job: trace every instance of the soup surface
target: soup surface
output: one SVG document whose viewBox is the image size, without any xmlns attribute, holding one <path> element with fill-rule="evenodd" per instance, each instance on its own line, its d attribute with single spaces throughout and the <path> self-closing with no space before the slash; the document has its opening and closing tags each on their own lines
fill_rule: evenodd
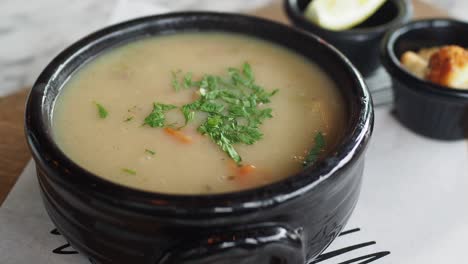
<svg viewBox="0 0 468 264">
<path fill-rule="evenodd" d="M 54 137 L 64 153 L 78 164 L 101 177 L 120 184 L 148 191 L 178 194 L 200 194 L 230 192 L 268 184 L 297 173 L 329 150 L 340 138 L 346 119 L 345 105 L 340 93 L 330 78 L 318 67 L 295 53 L 270 43 L 246 36 L 226 33 L 184 33 L 167 36 L 142 39 L 110 50 L 83 66 L 66 84 L 55 105 L 53 119 Z M 208 107 L 189 108 L 185 117 L 180 107 L 198 101 L 209 102 L 215 109 Z M 208 100 L 208 93 L 217 89 L 232 98 Z M 217 126 L 217 121 L 224 122 L 225 126 Z"/>
</svg>

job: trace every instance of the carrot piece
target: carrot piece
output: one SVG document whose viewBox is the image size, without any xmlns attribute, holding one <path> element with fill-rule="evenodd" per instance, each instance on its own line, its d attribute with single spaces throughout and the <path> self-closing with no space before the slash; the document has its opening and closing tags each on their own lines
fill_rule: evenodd
<svg viewBox="0 0 468 264">
<path fill-rule="evenodd" d="M 245 188 L 249 188 L 255 186 L 259 175 L 257 175 L 256 168 L 254 165 L 244 165 L 240 167 L 237 167 L 236 171 L 236 175 L 235 179 L 234 179 L 237 185 L 242 187 Z"/>
<path fill-rule="evenodd" d="M 229 169 L 230 170 L 231 170 L 233 175 L 238 176 L 246 176 L 255 172 L 256 168 L 254 165 L 250 165 L 250 164 L 240 166 L 237 164 L 232 160 L 228 160 L 227 165 Z"/>
<path fill-rule="evenodd" d="M 193 142 L 192 137 L 186 135 L 182 132 L 169 127 L 167 127 L 163 129 L 167 134 L 172 136 L 179 141 L 183 143 L 189 144 Z"/>
<path fill-rule="evenodd" d="M 234 161 L 230 160 L 229 160 L 227 164 L 228 167 L 232 174 L 228 178 L 228 179 L 233 181 L 235 184 L 244 188 L 252 187 L 256 185 L 255 183 L 260 179 L 258 173 L 257 168 L 253 165 L 247 164 L 249 165 L 238 166 Z"/>
<path fill-rule="evenodd" d="M 253 165 L 244 165 L 238 168 L 238 174 L 244 176 L 248 175 L 252 173 L 256 170 L 256 167 Z"/>
</svg>

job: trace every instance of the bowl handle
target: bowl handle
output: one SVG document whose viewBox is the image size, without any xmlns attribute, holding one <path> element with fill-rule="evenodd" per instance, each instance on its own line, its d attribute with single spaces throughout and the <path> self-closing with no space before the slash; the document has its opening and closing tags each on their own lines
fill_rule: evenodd
<svg viewBox="0 0 468 264">
<path fill-rule="evenodd" d="M 301 236 L 298 232 L 282 226 L 274 225 L 262 225 L 242 229 L 221 231 L 222 233 L 209 235 L 203 239 L 193 242 L 181 245 L 170 251 L 157 263 L 162 264 L 211 264 L 215 263 L 232 264 L 266 263 L 279 264 L 305 264 L 305 255 Z"/>
</svg>

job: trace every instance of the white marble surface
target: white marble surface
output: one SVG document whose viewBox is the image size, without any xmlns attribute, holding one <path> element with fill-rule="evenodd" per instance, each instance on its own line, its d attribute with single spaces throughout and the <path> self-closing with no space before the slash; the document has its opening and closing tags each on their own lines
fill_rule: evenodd
<svg viewBox="0 0 468 264">
<path fill-rule="evenodd" d="M 121 2 L 130 0 L 72 0 L 68 1 L 58 0 L 43 0 L 39 1 L 19 0 L 0 0 L 0 97 L 23 87 L 32 84 L 45 65 L 61 50 L 79 38 L 97 29 L 107 25 L 110 21 L 114 22 L 115 13 L 120 11 L 115 9 Z M 161 12 L 172 10 L 192 10 L 197 9 L 231 11 L 242 11 L 254 8 L 266 3 L 271 0 L 231 0 L 227 1 L 209 0 L 132 0 L 130 6 L 135 6 L 140 4 L 151 5 Z M 461 19 L 466 18 L 465 14 L 468 10 L 468 0 L 423 0 L 445 8 Z"/>
</svg>

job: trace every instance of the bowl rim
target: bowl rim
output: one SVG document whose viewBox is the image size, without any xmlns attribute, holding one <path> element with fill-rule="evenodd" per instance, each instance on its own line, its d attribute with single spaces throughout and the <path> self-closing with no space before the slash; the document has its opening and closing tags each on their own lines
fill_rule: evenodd
<svg viewBox="0 0 468 264">
<path fill-rule="evenodd" d="M 381 61 L 385 68 L 390 74 L 394 78 L 398 79 L 401 83 L 412 83 L 416 85 L 405 85 L 410 89 L 419 92 L 425 92 L 437 96 L 442 96 L 453 99 L 454 98 L 461 99 L 459 98 L 468 99 L 468 89 L 463 89 L 448 87 L 434 83 L 428 80 L 422 79 L 416 76 L 403 67 L 395 52 L 394 48 L 398 40 L 415 31 L 423 29 L 439 27 L 445 27 L 449 28 L 455 26 L 465 27 L 468 34 L 468 23 L 450 18 L 434 18 L 430 19 L 424 19 L 412 21 L 391 29 L 384 37 L 381 48 Z"/>
<path fill-rule="evenodd" d="M 137 208 L 146 212 L 154 212 L 161 216 L 214 215 L 220 216 L 235 213 L 247 213 L 274 206 L 297 198 L 352 164 L 361 156 L 365 149 L 373 129 L 373 110 L 372 101 L 364 79 L 348 59 L 337 50 L 317 37 L 276 22 L 256 17 L 238 14 L 215 12 L 176 12 L 138 18 L 113 25 L 97 31 L 79 40 L 64 50 L 51 61 L 39 76 L 32 88 L 27 101 L 25 116 L 25 129 L 28 145 L 35 160 L 48 177 L 62 185 L 75 186 L 70 183 L 72 179 L 64 177 L 55 177 L 53 170 L 67 171 L 71 175 L 80 175 L 80 185 L 85 187 L 95 195 L 109 202 L 116 202 L 107 198 L 124 197 L 131 200 L 130 204 L 133 209 Z M 195 19 L 206 19 L 215 21 L 221 19 L 231 19 L 230 23 L 240 23 L 244 26 L 249 26 L 258 23 L 280 30 L 288 30 L 301 37 L 325 46 L 331 56 L 336 56 L 336 60 L 341 63 L 343 68 L 354 81 L 354 88 L 358 94 L 355 104 L 359 106 L 356 111 L 357 121 L 355 126 L 346 129 L 351 132 L 342 141 L 339 149 L 334 157 L 327 157 L 317 164 L 279 181 L 267 185 L 241 191 L 206 195 L 168 194 L 140 190 L 118 184 L 100 177 L 81 167 L 66 156 L 57 145 L 53 139 L 52 133 L 48 129 L 45 113 L 44 104 L 45 95 L 52 79 L 58 74 L 68 60 L 89 45 L 95 45 L 100 39 L 146 23 L 173 19 L 186 19 L 191 22 Z"/>
<path fill-rule="evenodd" d="M 398 9 L 398 13 L 397 16 L 387 23 L 371 27 L 361 28 L 353 28 L 345 30 L 340 30 L 338 31 L 326 29 L 319 26 L 306 19 L 297 4 L 298 0 L 284 0 L 284 4 L 286 11 L 287 16 L 296 23 L 296 21 L 308 26 L 306 27 L 300 27 L 306 30 L 310 30 L 307 28 L 312 28 L 321 34 L 332 34 L 344 36 L 348 37 L 352 37 L 355 35 L 360 35 L 372 33 L 382 33 L 386 31 L 390 28 L 401 23 L 407 19 L 412 15 L 413 11 L 413 7 L 410 1 L 400 0 L 389 0 L 389 2 L 395 3 Z"/>
</svg>

